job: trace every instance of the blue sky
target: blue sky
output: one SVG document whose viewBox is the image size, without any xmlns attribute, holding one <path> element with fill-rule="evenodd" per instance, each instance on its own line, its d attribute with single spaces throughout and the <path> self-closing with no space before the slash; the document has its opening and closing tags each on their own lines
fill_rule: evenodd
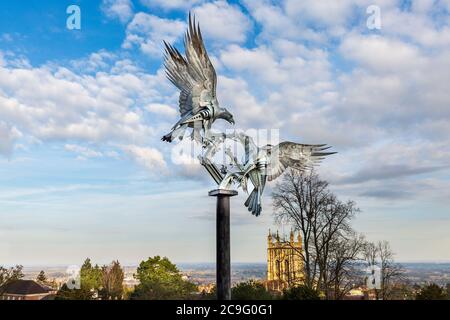
<svg viewBox="0 0 450 320">
<path fill-rule="evenodd" d="M 162 66 L 162 40 L 167 40 L 181 49 L 188 11 L 195 13 L 202 27 L 210 54 L 219 75 L 218 93 L 220 102 L 234 113 L 238 129 L 279 129 L 281 139 L 307 143 L 329 143 L 340 153 L 322 164 L 318 171 L 342 200 L 354 199 L 362 210 L 353 226 L 372 240 L 389 240 L 400 261 L 450 261 L 450 159 L 450 26 L 450 1 L 344 0 L 339 2 L 286 0 L 282 1 L 126 0 L 28 0 L 0 2 L 0 264 L 78 264 L 87 256 L 103 264 L 117 258 L 127 264 L 136 263 L 148 256 L 165 255 L 177 262 L 214 262 L 214 201 L 206 193 L 215 186 L 197 164 L 187 163 L 160 139 L 177 119 L 177 92 L 165 78 Z M 233 199 L 232 257 L 235 262 L 264 261 L 267 229 L 276 229 L 271 212 L 270 188 L 265 192 L 263 216 L 254 219 L 243 207 L 245 194 Z M 74 3 L 81 8 L 81 30 L 68 30 L 66 8 Z M 374 4 L 380 8 L 381 29 L 368 29 L 366 8 Z"/>
</svg>

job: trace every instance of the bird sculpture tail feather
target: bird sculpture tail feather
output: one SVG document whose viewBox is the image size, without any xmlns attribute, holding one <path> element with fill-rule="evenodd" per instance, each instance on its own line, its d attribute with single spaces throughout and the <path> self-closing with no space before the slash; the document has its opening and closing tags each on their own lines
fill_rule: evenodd
<svg viewBox="0 0 450 320">
<path fill-rule="evenodd" d="M 255 188 L 247 199 L 245 203 L 245 205 L 248 209 L 253 215 L 258 216 L 260 215 L 262 210 L 260 193 L 259 192 L 257 188 Z"/>
</svg>

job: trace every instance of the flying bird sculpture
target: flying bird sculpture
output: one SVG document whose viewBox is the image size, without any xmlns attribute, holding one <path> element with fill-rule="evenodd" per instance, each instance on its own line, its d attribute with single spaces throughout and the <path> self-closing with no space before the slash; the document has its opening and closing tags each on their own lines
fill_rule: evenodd
<svg viewBox="0 0 450 320">
<path fill-rule="evenodd" d="M 165 42 L 165 62 L 166 74 L 169 80 L 180 90 L 179 102 L 180 120 L 173 126 L 171 131 L 162 138 L 163 141 L 172 142 L 175 138 L 183 139 L 185 133 L 188 128 L 193 128 L 191 138 L 196 141 L 203 143 L 205 138 L 208 142 L 209 132 L 213 123 L 218 119 L 223 119 L 234 125 L 233 115 L 225 108 L 220 107 L 216 94 L 217 80 L 217 76 L 214 68 L 206 51 L 199 25 L 189 14 L 189 28 L 185 36 L 184 42 L 186 58 L 175 48 L 171 45 Z"/>
<path fill-rule="evenodd" d="M 238 172 L 231 172 L 224 177 L 220 187 L 224 188 L 228 188 L 233 181 L 238 181 L 243 190 L 248 193 L 248 180 L 253 185 L 253 189 L 244 204 L 253 215 L 259 216 L 262 210 L 261 199 L 267 180 L 271 181 L 282 175 L 286 169 L 291 168 L 303 172 L 313 168 L 313 166 L 319 164 L 325 157 L 337 153 L 335 152 L 324 152 L 331 147 L 324 144 L 316 145 L 300 144 L 292 142 L 282 142 L 275 146 L 269 144 L 263 147 L 257 147 L 252 138 L 241 133 L 227 136 L 230 138 L 238 141 L 245 146 L 245 159 L 243 165 L 240 165 L 236 157 L 228 150 L 225 151 L 237 168 L 238 166 Z"/>
<path fill-rule="evenodd" d="M 282 142 L 276 146 L 267 145 L 259 149 L 255 160 L 251 165 L 247 167 L 241 179 L 245 180 L 249 179 L 254 187 L 245 203 L 245 205 L 252 214 L 256 216 L 260 215 L 262 209 L 261 202 L 262 196 L 266 182 L 266 180 L 271 181 L 282 175 L 287 168 L 295 169 L 301 172 L 312 169 L 313 166 L 318 164 L 327 156 L 337 152 L 323 152 L 331 147 L 324 145 L 313 145 L 301 144 L 290 142 Z M 246 180 L 243 185 L 247 185 Z"/>
</svg>

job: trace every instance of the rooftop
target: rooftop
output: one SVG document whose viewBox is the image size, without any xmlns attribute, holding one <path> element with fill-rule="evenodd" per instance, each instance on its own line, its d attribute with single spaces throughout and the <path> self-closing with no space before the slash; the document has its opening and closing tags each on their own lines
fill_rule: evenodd
<svg viewBox="0 0 450 320">
<path fill-rule="evenodd" d="M 32 280 L 15 280 L 10 282 L 3 287 L 2 288 L 3 294 L 29 295 L 34 294 L 41 294 L 47 293 L 51 290 L 44 286 L 43 286 Z"/>
</svg>

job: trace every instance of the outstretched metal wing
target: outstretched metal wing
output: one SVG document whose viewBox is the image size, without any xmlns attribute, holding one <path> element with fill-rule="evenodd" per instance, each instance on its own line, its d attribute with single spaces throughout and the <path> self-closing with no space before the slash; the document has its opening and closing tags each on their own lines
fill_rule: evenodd
<svg viewBox="0 0 450 320">
<path fill-rule="evenodd" d="M 192 19 L 189 13 L 189 30 L 185 37 L 185 44 L 187 60 L 188 60 L 190 68 L 190 72 L 194 79 L 199 82 L 202 82 L 208 92 L 204 94 L 208 94 L 212 97 L 216 97 L 217 75 L 205 48 L 199 24 L 195 22 L 195 17 Z"/>
<path fill-rule="evenodd" d="M 271 181 L 279 177 L 289 167 L 300 171 L 304 171 L 311 168 L 315 165 L 320 163 L 326 156 L 337 153 L 335 152 L 323 152 L 331 147 L 324 144 L 318 145 L 299 144 L 291 142 L 283 142 L 271 149 L 268 158 L 267 172 L 268 180 Z"/>
<path fill-rule="evenodd" d="M 189 113 L 194 114 L 198 112 L 201 107 L 210 104 L 212 100 L 216 98 L 217 75 L 208 55 L 204 45 L 199 25 L 189 14 L 189 28 L 185 36 L 184 42 L 186 54 L 186 58 L 175 48 L 171 45 L 165 42 L 165 62 L 166 74 L 169 80 L 180 90 L 179 105 L 179 110 L 182 117 Z"/>
</svg>

